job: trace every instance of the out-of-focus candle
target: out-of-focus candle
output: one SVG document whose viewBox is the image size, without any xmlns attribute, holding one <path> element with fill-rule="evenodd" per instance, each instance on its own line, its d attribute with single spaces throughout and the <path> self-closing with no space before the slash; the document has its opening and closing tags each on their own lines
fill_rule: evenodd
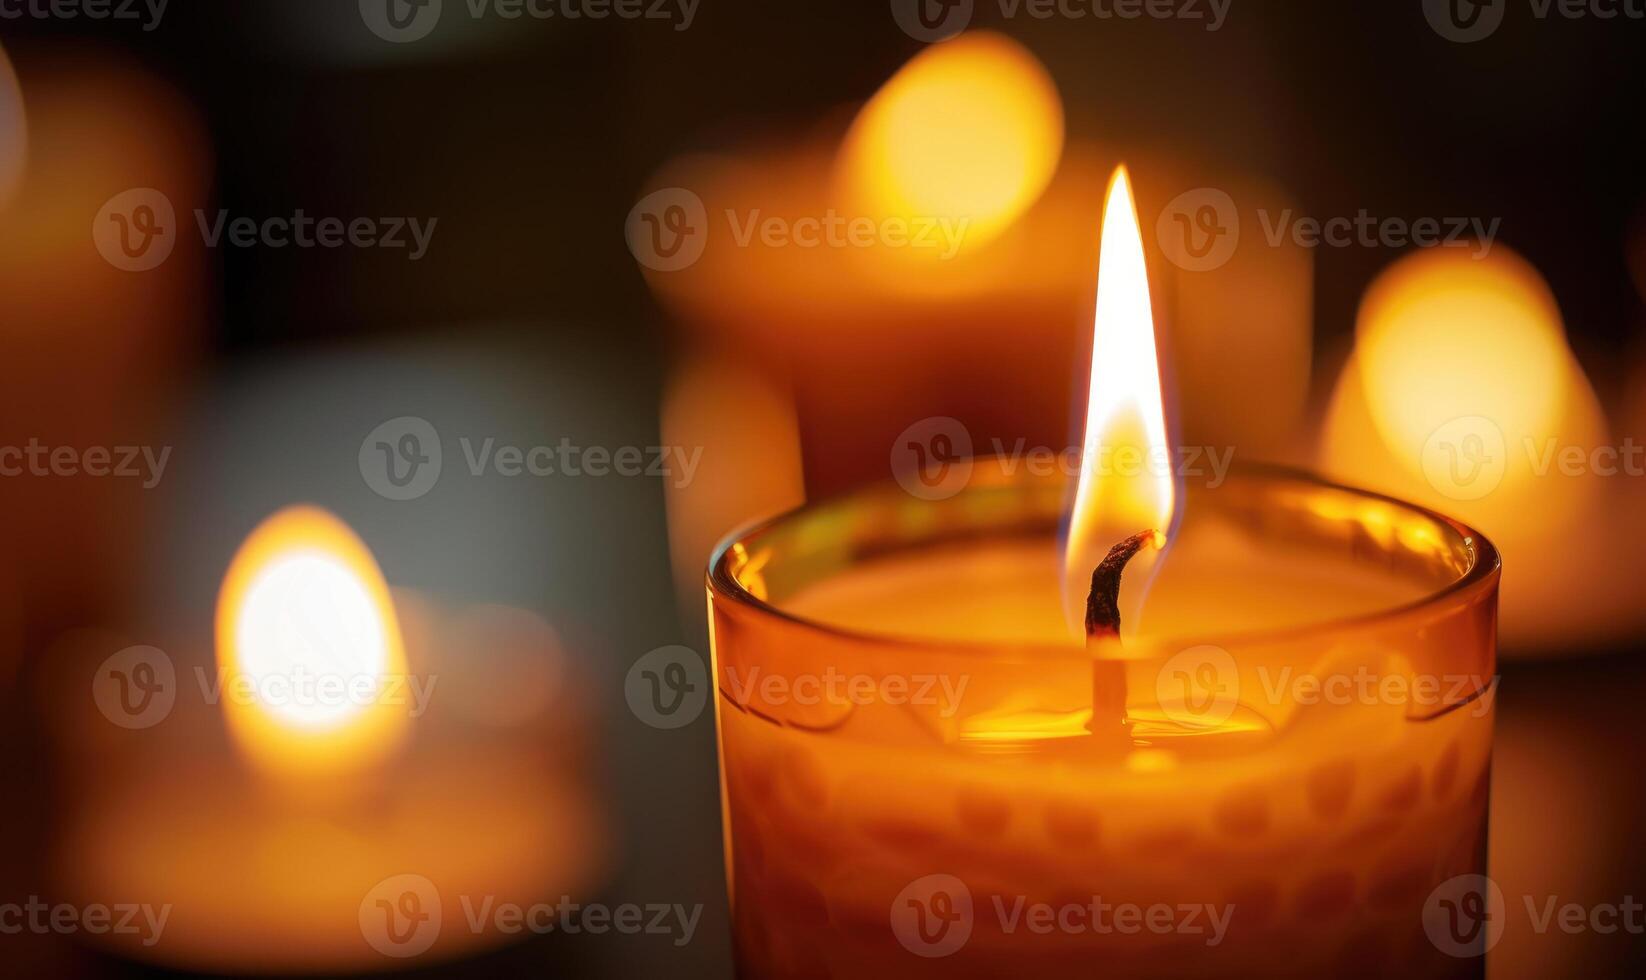
<svg viewBox="0 0 1646 980">
<path fill-rule="evenodd" d="M 0 228 L 0 325 L 10 380 L 0 390 L 0 446 L 37 447 L 43 455 L 0 481 L 0 528 L 11 545 L 4 560 L 29 571 L 18 579 L 28 617 L 49 620 L 33 626 L 49 636 L 69 623 L 95 621 L 128 607 L 141 584 L 129 556 L 140 549 L 145 505 L 153 498 L 144 480 L 92 475 L 118 447 L 145 447 L 158 457 L 201 330 L 204 296 L 200 245 L 173 228 L 164 245 L 177 244 L 164 262 L 141 273 L 115 267 L 94 245 L 100 213 L 115 196 L 146 187 L 171 201 L 180 217 L 204 199 L 210 171 L 209 147 L 195 112 L 172 87 L 132 63 L 103 52 L 64 54 L 48 62 L 19 58 L 17 76 L 0 63 Z"/>
<path fill-rule="evenodd" d="M 660 169 L 632 219 L 631 238 L 653 291 L 698 346 L 714 349 L 727 343 L 791 379 L 812 495 L 832 493 L 885 476 L 887 449 L 910 424 L 939 415 L 961 419 L 979 444 L 1062 447 L 1078 372 L 1047 372 L 1046 364 L 1076 364 L 1086 345 L 1095 239 L 1092 226 L 1116 152 L 1096 142 L 1066 140 L 1061 102 L 1050 74 L 1025 47 L 1000 35 L 979 31 L 924 50 L 893 74 L 848 122 L 720 155 L 679 158 Z M 1159 224 L 1177 234 L 1173 213 L 1198 221 L 1207 184 L 1231 210 L 1208 223 L 1230 233 L 1214 240 L 1216 262 L 1156 263 L 1167 355 L 1186 392 L 1180 408 L 1185 443 L 1272 459 L 1292 450 L 1309 375 L 1311 266 L 1307 251 L 1289 243 L 1266 246 L 1255 212 L 1288 206 L 1283 191 L 1241 175 L 1186 175 L 1181 168 L 1150 166 L 1144 180 L 1146 247 L 1156 257 Z M 659 263 L 655 248 L 668 240 L 673 255 L 696 257 Z M 692 230 L 689 243 L 671 241 L 669 228 Z M 1251 385 L 1246 368 L 1264 371 L 1265 383 Z M 1229 224 L 1243 213 L 1248 221 L 1243 237 Z"/>
<path fill-rule="evenodd" d="M 1084 178 L 1112 162 L 1096 147 L 1064 147 L 1061 103 L 1047 72 L 1025 48 L 1002 36 L 979 32 L 926 50 L 893 75 L 848 124 L 773 148 L 746 148 L 734 156 L 687 158 L 666 165 L 649 184 L 681 188 L 701 200 L 705 234 L 699 259 L 673 272 L 647 268 L 647 280 L 669 312 L 711 351 L 732 339 L 739 351 L 791 376 L 811 491 L 820 492 L 883 475 L 892 438 L 915 419 L 944 413 L 967 417 L 982 430 L 1018 434 L 1025 418 L 1041 420 L 1031 439 L 1049 444 L 1063 433 L 1072 377 L 1044 378 L 1043 364 L 1067 357 L 1076 344 L 1093 251 L 1090 216 L 1101 206 L 1102 183 Z"/>
<path fill-rule="evenodd" d="M 964 229 L 968 244 L 976 248 L 998 237 L 1038 199 L 1050 183 L 1062 153 L 1064 134 L 1062 106 L 1056 87 L 1043 67 L 1025 48 L 1001 35 L 977 32 L 943 46 L 928 48 L 906 65 L 860 110 L 837 156 L 835 198 L 845 205 L 848 213 L 898 218 L 913 223 L 934 220 Z M 921 283 L 922 275 L 897 277 L 895 265 L 886 282 Z M 869 263 L 882 264 L 889 255 L 877 248 Z M 929 261 L 942 255 L 904 250 L 908 254 Z"/>
<path fill-rule="evenodd" d="M 524 906 L 578 892 L 600 874 L 606 839 L 584 775 L 583 719 L 566 672 L 527 671 L 485 726 L 471 719 L 486 694 L 457 676 L 458 696 L 447 711 L 438 682 L 472 658 L 558 658 L 552 631 L 529 614 L 487 607 L 455 617 L 415 594 L 391 594 L 370 552 L 345 524 L 317 507 L 295 507 L 276 514 L 251 533 L 231 564 L 220 595 L 218 673 L 211 687 L 171 662 L 171 718 L 148 719 L 121 753 L 119 773 L 77 790 L 84 797 L 63 831 L 58 862 L 60 889 L 78 900 L 135 902 L 166 914 L 160 935 L 111 934 L 104 939 L 122 955 L 195 970 L 310 972 L 380 968 L 409 956 L 424 964 L 512 941 L 493 921 L 470 927 L 464 905 L 487 901 Z M 222 713 L 237 753 L 227 750 L 206 710 Z M 530 741 L 511 736 L 523 724 L 534 731 Z"/>
<path fill-rule="evenodd" d="M 399 747 L 411 718 L 400 698 L 409 675 L 398 621 L 387 586 L 369 551 L 347 526 L 319 508 L 295 507 L 277 514 L 254 531 L 231 562 L 220 596 L 217 617 L 217 672 L 225 689 L 265 690 L 270 681 L 340 681 L 347 693 L 333 702 L 287 694 L 277 700 L 230 700 L 225 706 L 226 720 L 242 751 L 258 766 L 308 779 L 319 773 L 369 770 Z"/>
<path fill-rule="evenodd" d="M 1415 253 L 1396 262 L 1370 286 L 1359 311 L 1355 349 L 1333 396 L 1320 444 L 1321 466 L 1333 476 L 1462 515 L 1492 535 L 1511 566 L 1505 580 L 1504 638 L 1506 652 L 1577 653 L 1630 630 L 1640 621 L 1637 577 L 1627 572 L 1620 539 L 1597 531 L 1627 491 L 1627 480 L 1611 478 L 1603 471 L 1611 435 L 1595 393 L 1566 344 L 1559 310 L 1545 282 L 1526 261 L 1500 245 L 1481 258 L 1447 248 Z"/>
</svg>

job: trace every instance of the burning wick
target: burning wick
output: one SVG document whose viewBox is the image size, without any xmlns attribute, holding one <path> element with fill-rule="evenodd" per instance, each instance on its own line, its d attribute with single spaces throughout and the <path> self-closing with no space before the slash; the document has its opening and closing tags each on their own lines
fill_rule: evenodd
<svg viewBox="0 0 1646 980">
<path fill-rule="evenodd" d="M 1147 545 L 1159 550 L 1165 543 L 1165 536 L 1157 530 L 1146 530 L 1116 544 L 1093 571 L 1084 620 L 1087 650 L 1093 655 L 1092 717 L 1089 728 L 1095 736 L 1113 734 L 1129 740 L 1131 724 L 1126 715 L 1127 688 L 1124 664 L 1111 656 L 1105 657 L 1105 652 L 1112 653 L 1120 644 L 1121 617 L 1119 603 L 1122 575 L 1127 564 Z"/>
<path fill-rule="evenodd" d="M 1147 530 L 1126 539 L 1113 547 L 1104 559 L 1094 570 L 1086 604 L 1085 629 L 1089 650 L 1105 638 L 1119 639 L 1121 619 L 1118 603 L 1122 574 L 1127 564 L 1146 545 L 1152 545 L 1158 549 L 1164 545 L 1164 536 L 1159 531 Z"/>
</svg>

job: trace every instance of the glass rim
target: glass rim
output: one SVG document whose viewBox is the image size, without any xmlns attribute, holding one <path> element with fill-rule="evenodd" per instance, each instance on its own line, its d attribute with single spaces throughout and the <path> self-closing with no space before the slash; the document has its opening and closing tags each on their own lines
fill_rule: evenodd
<svg viewBox="0 0 1646 980">
<path fill-rule="evenodd" d="M 1189 634 L 1142 640 L 1126 660 L 1149 659 L 1159 653 L 1202 645 L 1237 647 L 1277 642 L 1295 642 L 1319 635 L 1350 632 L 1375 624 L 1392 622 L 1456 600 L 1470 601 L 1498 585 L 1503 565 L 1497 548 L 1480 530 L 1425 506 L 1374 491 L 1342 484 L 1299 467 L 1262 463 L 1236 464 L 1229 476 L 1293 482 L 1383 502 L 1452 529 L 1469 552 L 1469 567 L 1452 581 L 1409 601 L 1369 611 L 1286 627 L 1231 630 L 1215 636 Z M 748 544 L 813 511 L 867 497 L 891 485 L 880 482 L 807 503 L 762 520 L 752 522 L 726 535 L 712 551 L 705 581 L 712 597 L 723 597 L 768 618 L 842 641 L 920 653 L 999 658 L 1004 651 L 1034 650 L 1040 660 L 1048 655 L 1089 660 L 1091 656 L 1079 645 L 942 639 L 852 629 L 791 612 L 753 594 L 728 569 L 733 549 Z"/>
</svg>

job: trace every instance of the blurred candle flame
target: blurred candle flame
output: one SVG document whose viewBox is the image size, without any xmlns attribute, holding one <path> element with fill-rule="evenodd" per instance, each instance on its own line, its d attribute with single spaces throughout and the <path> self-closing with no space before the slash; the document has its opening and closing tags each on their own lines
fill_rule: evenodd
<svg viewBox="0 0 1646 980">
<path fill-rule="evenodd" d="M 298 506 L 279 511 L 256 528 L 237 552 L 224 579 L 217 607 L 217 658 L 226 720 L 243 751 L 263 768 L 284 773 L 316 773 L 352 769 L 380 759 L 399 744 L 409 714 L 400 691 L 386 681 L 406 674 L 405 653 L 389 590 L 367 546 L 341 521 L 321 508 Z"/>
<path fill-rule="evenodd" d="M 1540 276 L 1523 260 L 1506 254 L 1490 261 L 1439 252 L 1422 253 L 1395 264 L 1383 273 L 1365 295 L 1357 327 L 1356 357 L 1374 423 L 1387 443 L 1420 448 L 1440 424 L 1459 417 L 1479 416 L 1491 419 L 1507 433 L 1546 433 L 1557 427 L 1570 386 L 1569 355 L 1554 298 Z M 1409 452 L 1401 460 L 1420 474 L 1421 462 Z"/>
<path fill-rule="evenodd" d="M 919 220 L 948 219 L 965 228 L 965 244 L 977 245 L 995 237 L 1021 215 L 1046 189 L 1060 158 L 1064 136 L 1063 108 L 1055 85 L 1039 61 L 1017 42 L 991 32 L 978 32 L 927 49 L 896 73 L 860 111 L 845 141 L 840 159 L 846 196 L 869 215 Z"/>
<path fill-rule="evenodd" d="M 1489 535 L 1504 556 L 1502 623 L 1503 646 L 1511 653 L 1579 650 L 1597 645 L 1638 619 L 1638 604 L 1612 536 L 1586 542 L 1608 519 L 1608 495 L 1616 491 L 1588 461 L 1610 441 L 1606 416 L 1583 369 L 1567 344 L 1561 313 L 1550 287 L 1530 263 L 1501 244 L 1477 255 L 1457 249 L 1429 249 L 1403 257 L 1378 276 L 1361 302 L 1354 349 L 1331 401 L 1321 442 L 1321 464 L 1333 476 L 1457 516 Z M 1576 472 L 1563 471 L 1562 454 L 1576 451 L 1583 464 Z"/>
<path fill-rule="evenodd" d="M 1072 629 L 1081 630 L 1092 571 L 1115 544 L 1142 531 L 1155 530 L 1162 536 L 1155 543 L 1161 547 L 1174 519 L 1177 497 L 1171 465 L 1151 303 L 1140 226 L 1128 172 L 1123 165 L 1115 170 L 1107 193 L 1102 226 L 1090 377 L 1079 481 L 1069 518 L 1064 555 L 1065 610 Z"/>
</svg>

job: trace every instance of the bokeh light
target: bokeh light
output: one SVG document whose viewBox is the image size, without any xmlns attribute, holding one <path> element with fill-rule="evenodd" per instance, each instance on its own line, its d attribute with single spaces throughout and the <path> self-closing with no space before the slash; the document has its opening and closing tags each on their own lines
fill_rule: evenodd
<svg viewBox="0 0 1646 980">
<path fill-rule="evenodd" d="M 867 215 L 965 220 L 967 245 L 977 246 L 993 238 L 1025 211 L 1045 189 L 1058 165 L 1064 138 L 1063 112 L 1057 89 L 1043 66 L 1021 45 L 1001 35 L 981 31 L 929 49 L 906 64 L 863 108 L 844 144 L 840 160 L 843 197 L 860 205 Z"/>
</svg>

